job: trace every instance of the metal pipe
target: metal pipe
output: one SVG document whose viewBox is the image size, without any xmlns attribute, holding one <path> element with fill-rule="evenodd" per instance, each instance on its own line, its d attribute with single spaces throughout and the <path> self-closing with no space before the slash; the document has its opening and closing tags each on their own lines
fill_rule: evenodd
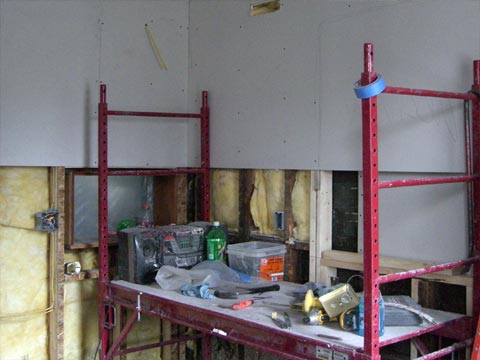
<svg viewBox="0 0 480 360">
<path fill-rule="evenodd" d="M 192 168 L 184 168 L 182 169 L 167 169 L 145 170 L 133 170 L 111 169 L 108 171 L 109 176 L 162 176 L 178 174 L 200 174 L 204 172 L 204 169 Z"/>
<path fill-rule="evenodd" d="M 411 270 L 392 274 L 384 275 L 379 277 L 379 283 L 384 283 L 407 279 L 416 277 L 428 274 L 456 268 L 477 262 L 480 260 L 480 256 L 475 256 L 475 257 L 443 264 L 434 265 L 430 266 L 420 269 Z"/>
<path fill-rule="evenodd" d="M 131 111 L 127 111 L 109 110 L 108 115 L 117 116 L 121 116 L 144 117 L 153 117 L 176 118 L 196 118 L 200 119 L 202 115 L 191 113 L 178 113 L 156 112 L 149 112 Z"/>
<path fill-rule="evenodd" d="M 477 95 L 472 102 L 471 115 L 472 129 L 472 149 L 474 149 L 472 156 L 472 172 L 478 174 L 480 171 L 480 153 L 478 149 L 480 149 L 480 98 Z M 476 180 L 473 185 L 473 254 L 478 257 L 480 254 L 480 181 Z M 472 315 L 473 319 L 478 319 L 480 312 L 480 264 L 476 263 L 473 268 L 473 277 L 475 280 L 473 284 L 473 294 Z M 480 60 L 475 60 L 473 63 L 473 77 L 472 92 L 476 93 L 480 93 Z"/>
<path fill-rule="evenodd" d="M 452 344 L 452 345 L 431 353 L 417 358 L 414 360 L 432 360 L 441 358 L 446 355 L 454 353 L 454 352 L 465 348 L 471 345 L 473 339 L 469 339 L 464 341 Z"/>
<path fill-rule="evenodd" d="M 363 203 L 364 221 L 364 300 L 365 309 L 364 336 L 364 350 L 369 359 L 375 360 L 380 359 L 379 336 L 379 285 L 378 281 L 379 273 L 379 237 L 378 218 L 379 214 L 378 199 L 378 138 L 377 109 L 377 96 L 362 100 L 362 111 L 363 187 L 364 199 Z M 367 42 L 364 46 L 364 71 L 361 76 L 361 86 L 368 85 L 376 79 L 376 75 L 373 64 L 374 54 L 373 44 Z"/>
<path fill-rule="evenodd" d="M 465 133 L 465 149 L 466 171 L 467 175 L 472 175 L 472 158 L 471 135 L 471 128 L 470 101 L 464 100 L 464 121 Z M 468 245 L 468 256 L 472 258 L 473 254 L 473 208 L 473 183 L 471 182 L 466 183 L 467 189 L 467 216 L 468 220 L 467 223 Z M 470 269 L 467 265 L 464 270 L 465 274 Z"/>
<path fill-rule="evenodd" d="M 201 175 L 201 197 L 202 201 L 201 212 L 201 218 L 205 221 L 210 221 L 210 113 L 208 101 L 208 92 L 203 90 L 202 95 L 201 120 L 200 133 L 201 131 L 201 168 L 203 171 Z"/>
<path fill-rule="evenodd" d="M 399 87 L 395 87 L 387 86 L 383 93 L 389 94 L 404 95 L 418 96 L 425 97 L 432 97 L 448 99 L 452 99 L 475 100 L 476 95 L 468 93 L 463 93 L 440 91 L 433 90 L 415 89 Z"/>
<path fill-rule="evenodd" d="M 98 300 L 99 333 L 100 341 L 100 360 L 105 360 L 109 342 L 109 330 L 105 325 L 106 321 L 110 321 L 110 317 L 106 310 L 106 304 L 108 276 L 109 271 L 108 236 L 108 225 L 107 221 L 108 215 L 108 148 L 107 144 L 108 138 L 108 106 L 106 102 L 106 84 L 100 84 L 100 101 L 98 105 L 98 217 L 99 265 Z"/>
<path fill-rule="evenodd" d="M 414 179 L 410 179 L 387 181 L 380 181 L 378 185 L 380 189 L 392 188 L 412 186 L 428 185 L 439 184 L 453 183 L 466 182 L 470 182 L 474 181 L 480 177 L 478 176 L 453 176 L 451 177 L 440 177 L 432 178 Z"/>
<path fill-rule="evenodd" d="M 143 345 L 126 349 L 122 349 L 115 352 L 114 356 L 124 355 L 135 352 L 142 351 L 150 349 L 178 343 L 187 341 L 200 339 L 205 336 L 201 333 L 196 335 L 186 336 L 181 336 L 177 338 L 170 340 L 151 344 Z"/>
</svg>

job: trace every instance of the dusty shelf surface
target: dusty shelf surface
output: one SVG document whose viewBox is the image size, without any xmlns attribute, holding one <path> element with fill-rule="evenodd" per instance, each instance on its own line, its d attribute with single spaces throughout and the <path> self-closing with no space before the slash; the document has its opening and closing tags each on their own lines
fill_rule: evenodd
<svg viewBox="0 0 480 360">
<path fill-rule="evenodd" d="M 275 329 L 277 331 L 285 332 L 285 335 L 292 334 L 312 340 L 325 342 L 356 350 L 362 350 L 364 338 L 355 333 L 342 330 L 337 322 L 320 325 L 308 325 L 303 322 L 304 315 L 299 311 L 290 309 L 289 304 L 294 300 L 293 291 L 301 285 L 285 282 L 277 282 L 280 286 L 280 291 L 257 294 L 241 295 L 237 300 L 215 299 L 208 300 L 186 296 L 177 291 L 169 291 L 161 289 L 156 283 L 149 285 L 141 285 L 119 280 L 111 283 L 144 294 L 148 294 L 177 303 L 195 307 L 212 313 L 212 324 L 215 323 L 215 314 L 222 316 L 227 316 L 237 321 L 250 323 L 252 327 L 259 326 Z M 384 335 L 380 337 L 380 342 L 393 343 L 393 339 L 417 333 L 428 328 L 430 324 L 424 322 L 418 326 L 405 326 L 385 327 Z M 434 318 L 436 322 L 440 324 L 461 318 L 465 315 L 423 308 L 422 310 Z M 291 319 L 292 329 L 281 329 L 271 320 L 272 312 L 277 312 L 279 318 L 283 320 L 283 315 L 286 311 Z M 255 295 L 267 298 L 256 301 L 249 307 L 239 310 L 232 310 L 229 306 L 236 302 L 243 300 L 253 299 Z M 339 338 L 339 340 L 319 336 L 319 334 Z"/>
</svg>

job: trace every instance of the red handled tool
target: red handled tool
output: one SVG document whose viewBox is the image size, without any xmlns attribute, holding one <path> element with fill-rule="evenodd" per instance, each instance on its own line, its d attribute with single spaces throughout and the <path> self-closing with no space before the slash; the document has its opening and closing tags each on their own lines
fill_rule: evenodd
<svg viewBox="0 0 480 360">
<path fill-rule="evenodd" d="M 232 309 L 234 310 L 238 310 L 243 309 L 250 306 L 254 303 L 254 300 L 245 300 L 236 303 L 232 305 Z"/>
</svg>

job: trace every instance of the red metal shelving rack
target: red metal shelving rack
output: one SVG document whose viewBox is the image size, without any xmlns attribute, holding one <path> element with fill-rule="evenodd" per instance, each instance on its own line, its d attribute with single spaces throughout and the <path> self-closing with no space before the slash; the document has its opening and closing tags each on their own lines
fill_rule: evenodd
<svg viewBox="0 0 480 360">
<path fill-rule="evenodd" d="M 210 214 L 210 172 L 209 127 L 209 114 L 208 95 L 207 91 L 202 91 L 202 104 L 200 113 L 178 113 L 156 112 L 121 111 L 108 109 L 106 98 L 106 84 L 100 84 L 100 101 L 98 107 L 98 186 L 99 192 L 98 200 L 99 270 L 98 303 L 99 333 L 100 341 L 99 348 L 101 360 L 105 360 L 109 351 L 109 356 L 114 353 L 123 341 L 134 322 L 130 320 L 125 328 L 129 328 L 111 345 L 110 332 L 113 327 L 114 321 L 113 309 L 109 291 L 109 266 L 108 237 L 114 234 L 108 232 L 108 177 L 113 175 L 122 176 L 160 176 L 180 174 L 199 174 L 201 178 L 201 219 L 209 222 Z M 200 120 L 201 154 L 201 168 L 183 168 L 148 170 L 132 170 L 110 169 L 108 165 L 108 116 L 144 117 L 196 119 Z"/>
<path fill-rule="evenodd" d="M 317 359 L 319 350 L 326 349 L 346 359 L 353 360 L 380 359 L 380 348 L 403 340 L 413 339 L 422 334 L 432 333 L 458 340 L 455 344 L 421 357 L 422 360 L 432 360 L 466 347 L 473 343 L 471 338 L 474 328 L 474 321 L 480 313 L 480 217 L 480 154 L 477 150 L 480 145 L 480 85 L 480 61 L 475 61 L 472 92 L 461 93 L 388 87 L 382 92 L 389 94 L 412 95 L 464 100 L 472 103 L 472 139 L 466 141 L 467 154 L 471 152 L 472 160 L 470 165 L 467 155 L 467 174 L 460 176 L 380 182 L 378 164 L 378 137 L 377 96 L 362 100 L 364 216 L 364 273 L 365 325 L 363 349 L 306 337 L 303 335 L 253 323 L 241 318 L 218 313 L 213 309 L 204 309 L 148 293 L 141 289 L 110 282 L 109 276 L 108 233 L 108 177 L 112 175 L 123 175 L 127 176 L 146 175 L 200 174 L 202 181 L 202 220 L 209 220 L 209 113 L 207 93 L 203 91 L 201 112 L 196 114 L 115 111 L 108 109 L 106 101 L 106 85 L 100 85 L 98 137 L 99 239 L 99 266 L 98 311 L 101 360 L 110 359 L 114 356 L 186 340 L 186 338 L 120 350 L 120 346 L 141 313 L 158 317 L 201 331 L 195 338 L 204 338 L 203 358 L 208 359 L 211 355 L 209 338 L 216 335 L 214 330 L 225 329 L 225 339 L 283 356 L 289 359 Z M 473 197 L 473 256 L 467 259 L 400 273 L 381 276 L 379 272 L 379 190 L 396 187 L 447 183 L 464 182 L 473 186 L 468 192 Z M 453 320 L 426 327 L 420 327 L 415 332 L 381 341 L 378 333 L 379 311 L 379 288 L 381 284 L 462 266 L 473 263 L 473 317 L 461 316 Z M 137 170 L 109 169 L 107 152 L 108 136 L 108 116 L 135 116 L 201 119 L 201 167 L 197 169 L 190 168 L 151 170 Z M 364 71 L 361 77 L 361 85 L 367 85 L 373 82 L 377 76 L 373 68 L 373 44 L 364 45 Z M 112 339 L 111 333 L 114 326 L 114 302 L 132 311 L 131 317 L 124 322 L 120 315 L 121 332 L 116 339 Z"/>
<path fill-rule="evenodd" d="M 472 126 L 471 140 L 466 136 L 467 173 L 463 176 L 401 180 L 395 181 L 379 181 L 379 173 L 377 96 L 362 99 L 363 180 L 364 244 L 364 273 L 365 321 L 364 354 L 361 358 L 380 359 L 380 347 L 388 344 L 380 341 L 378 332 L 379 314 L 379 288 L 381 284 L 414 277 L 466 265 L 473 264 L 473 306 L 472 317 L 456 324 L 453 328 L 431 327 L 426 332 L 436 331 L 441 334 L 448 330 L 460 341 L 456 344 L 424 356 L 420 359 L 436 359 L 470 345 L 472 340 L 466 338 L 472 335 L 474 320 L 478 318 L 480 310 L 480 264 L 480 183 L 479 178 L 480 168 L 480 106 L 480 60 L 473 62 L 474 81 L 470 92 L 464 93 L 413 89 L 387 86 L 383 93 L 453 99 L 458 99 L 471 102 L 472 106 L 471 116 Z M 379 190 L 397 187 L 448 183 L 465 182 L 473 185 L 473 190 L 468 192 L 473 198 L 473 256 L 467 259 L 405 272 L 381 276 L 379 272 Z M 367 42 L 364 46 L 364 70 L 361 76 L 361 85 L 365 86 L 375 81 L 377 77 L 373 67 L 374 59 L 373 44 Z M 390 343 L 412 338 L 423 333 L 418 332 L 395 340 Z M 469 163 L 471 153 L 472 164 Z"/>
</svg>

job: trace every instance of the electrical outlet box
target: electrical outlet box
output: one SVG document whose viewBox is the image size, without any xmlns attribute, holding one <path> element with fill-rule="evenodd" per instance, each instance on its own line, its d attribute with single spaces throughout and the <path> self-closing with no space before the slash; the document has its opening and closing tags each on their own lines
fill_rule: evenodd
<svg viewBox="0 0 480 360">
<path fill-rule="evenodd" d="M 282 211 L 275 211 L 274 218 L 274 224 L 275 230 L 285 230 L 285 219 L 284 212 Z"/>
</svg>

